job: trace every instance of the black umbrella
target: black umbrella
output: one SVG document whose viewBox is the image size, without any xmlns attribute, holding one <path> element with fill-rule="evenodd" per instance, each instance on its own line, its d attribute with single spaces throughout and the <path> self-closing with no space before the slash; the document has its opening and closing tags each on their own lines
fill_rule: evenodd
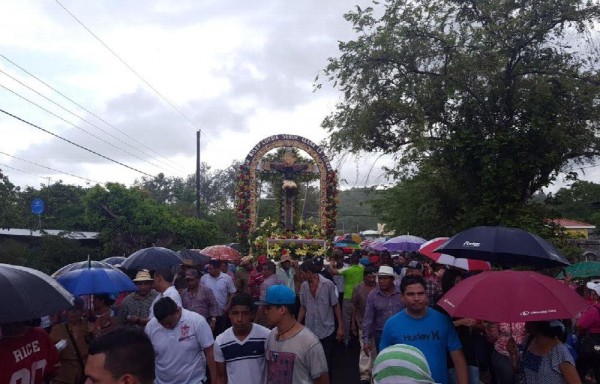
<svg viewBox="0 0 600 384">
<path fill-rule="evenodd" d="M 129 256 L 121 265 L 121 266 L 127 270 L 133 270 L 138 271 L 142 269 L 155 270 L 163 268 L 168 268 L 179 265 L 181 264 L 181 260 L 175 252 L 169 249 L 161 247 L 151 247 L 139 250 Z"/>
<path fill-rule="evenodd" d="M 3 297 L 0 301 L 0 324 L 21 321 L 33 320 L 46 315 L 50 315 L 72 307 L 74 299 L 62 286 L 48 275 L 34 269 L 6 264 L 0 264 L 0 291 Z"/>
<path fill-rule="evenodd" d="M 452 237 L 434 251 L 462 258 L 488 261 L 505 267 L 516 266 L 553 267 L 570 265 L 569 261 L 551 244 L 537 235 L 528 232 L 520 229 L 495 226 L 481 226 L 468 229 L 457 234 Z"/>
<path fill-rule="evenodd" d="M 51 275 L 51 277 L 55 278 L 67 272 L 80 269 L 97 268 L 111 269 L 115 268 L 111 265 L 100 261 L 87 260 L 87 261 L 76 262 L 71 264 L 66 265 L 62 267 Z"/>
<path fill-rule="evenodd" d="M 113 257 L 109 257 L 102 260 L 101 261 L 107 264 L 109 264 L 115 266 L 118 264 L 121 265 L 126 258 L 127 257 L 121 256 L 111 256 Z"/>
<path fill-rule="evenodd" d="M 210 262 L 211 258 L 210 256 L 202 253 L 198 250 L 194 249 L 184 249 L 178 252 L 179 257 L 183 260 L 190 260 L 193 265 L 197 265 L 201 268 L 203 268 Z"/>
</svg>

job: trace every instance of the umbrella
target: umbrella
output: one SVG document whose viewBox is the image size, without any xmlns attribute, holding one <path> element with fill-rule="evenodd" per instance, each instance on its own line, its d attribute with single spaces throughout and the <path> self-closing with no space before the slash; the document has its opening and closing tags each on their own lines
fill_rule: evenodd
<svg viewBox="0 0 600 384">
<path fill-rule="evenodd" d="M 489 262 L 462 258 L 457 258 L 453 256 L 433 251 L 446 242 L 450 238 L 446 237 L 439 237 L 428 241 L 419 247 L 419 253 L 420 253 L 438 263 L 455 267 L 469 271 L 486 271 L 491 270 L 491 266 Z"/>
<path fill-rule="evenodd" d="M 346 234 L 339 236 L 335 239 L 335 242 L 339 242 L 350 243 L 359 244 L 364 240 L 359 234 L 353 233 L 346 233 Z"/>
<path fill-rule="evenodd" d="M 137 251 L 130 255 L 121 265 L 124 269 L 138 271 L 142 269 L 155 270 L 163 268 L 168 268 L 179 265 L 181 264 L 181 260 L 175 252 L 169 249 L 161 247 L 149 247 Z"/>
<path fill-rule="evenodd" d="M 224 245 L 214 245 L 205 248 L 200 251 L 202 253 L 209 256 L 214 259 L 218 259 L 226 261 L 239 261 L 241 258 L 241 254 L 236 250 L 228 246 Z"/>
<path fill-rule="evenodd" d="M 68 291 L 74 295 L 82 295 L 106 293 L 118 293 L 123 292 L 136 291 L 137 287 L 126 274 L 115 268 L 110 269 L 100 268 L 91 268 L 74 270 L 67 272 L 57 277 L 57 281 Z"/>
<path fill-rule="evenodd" d="M 380 236 L 380 233 L 378 231 L 374 230 L 364 230 L 366 231 L 362 231 L 361 234 L 363 236 Z"/>
<path fill-rule="evenodd" d="M 380 237 L 371 241 L 370 243 L 363 247 L 367 250 L 371 250 L 380 252 L 387 249 L 385 247 L 383 244 L 389 239 L 386 237 Z"/>
<path fill-rule="evenodd" d="M 435 251 L 463 258 L 489 261 L 504 266 L 528 265 L 538 267 L 546 267 L 565 266 L 570 264 L 566 258 L 552 245 L 540 237 L 536 235 L 520 229 L 514 228 L 487 226 L 481 226 L 468 229 L 453 236 L 444 244 L 436 249 Z"/>
<path fill-rule="evenodd" d="M 336 248 L 341 249 L 343 253 L 347 254 L 351 253 L 355 250 L 359 249 L 360 251 L 361 247 L 359 244 L 343 242 L 337 242 L 333 244 L 333 247 Z"/>
<path fill-rule="evenodd" d="M 32 320 L 46 315 L 50 315 L 72 307 L 74 297 L 48 275 L 34 269 L 6 264 L 0 264 L 0 291 L 4 297 L 0 300 L 0 324 L 12 322 Z"/>
<path fill-rule="evenodd" d="M 384 248 L 391 252 L 404 251 L 416 251 L 419 249 L 420 245 L 426 242 L 426 240 L 422 238 L 416 236 L 408 235 L 401 235 L 390 239 L 383 244 Z"/>
<path fill-rule="evenodd" d="M 600 262 L 594 261 L 583 261 L 566 267 L 566 271 L 571 277 L 583 279 L 583 278 L 600 277 Z M 564 278 L 564 273 L 562 271 L 556 278 Z"/>
<path fill-rule="evenodd" d="M 77 262 L 64 266 L 52 274 L 51 277 L 56 278 L 61 275 L 65 273 L 73 270 L 86 269 L 91 266 L 93 268 L 102 268 L 111 269 L 112 265 L 103 262 L 86 260 L 87 261 L 83 261 Z"/>
<path fill-rule="evenodd" d="M 201 253 L 201 251 L 196 249 L 184 249 L 178 252 L 179 257 L 183 260 L 191 260 L 193 265 L 197 265 L 203 268 L 212 258 L 208 255 Z"/>
<path fill-rule="evenodd" d="M 496 322 L 504 322 L 508 323 L 528 321 L 543 321 L 557 319 L 573 318 L 576 314 L 587 307 L 585 300 L 566 284 L 552 278 L 533 271 L 487 271 L 466 279 L 458 284 L 445 294 L 437 303 L 453 317 L 465 317 Z"/>
<path fill-rule="evenodd" d="M 101 262 L 115 266 L 115 265 L 122 264 L 124 260 L 125 262 L 126 257 L 122 256 L 114 256 L 106 258 L 102 260 L 101 261 Z"/>
</svg>

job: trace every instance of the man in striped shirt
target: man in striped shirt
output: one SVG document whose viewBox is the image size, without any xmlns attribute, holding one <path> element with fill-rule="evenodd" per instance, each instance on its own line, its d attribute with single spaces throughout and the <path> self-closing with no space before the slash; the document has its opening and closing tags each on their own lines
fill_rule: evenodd
<svg viewBox="0 0 600 384">
<path fill-rule="evenodd" d="M 266 384 L 265 340 L 270 330 L 258 324 L 252 323 L 254 316 L 254 307 L 252 297 L 243 291 L 233 296 L 230 304 L 229 315 L 232 325 L 215 339 L 214 352 L 218 382 L 232 384 Z"/>
</svg>

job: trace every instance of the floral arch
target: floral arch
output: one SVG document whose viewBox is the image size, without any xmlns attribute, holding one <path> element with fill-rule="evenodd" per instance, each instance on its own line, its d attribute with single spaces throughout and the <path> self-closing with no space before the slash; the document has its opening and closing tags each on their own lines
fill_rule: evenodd
<svg viewBox="0 0 600 384">
<path fill-rule="evenodd" d="M 337 210 L 337 173 L 331 166 L 322 148 L 306 138 L 296 135 L 281 134 L 268 137 L 262 140 L 254 146 L 240 166 L 236 198 L 236 210 L 238 225 L 238 243 L 245 253 L 249 250 L 251 238 L 257 229 L 257 210 L 258 197 L 257 185 L 258 167 L 265 154 L 274 149 L 288 147 L 299 149 L 307 153 L 312 159 L 318 169 L 320 189 L 320 203 L 319 208 L 320 234 L 323 239 L 330 239 L 335 235 Z"/>
</svg>

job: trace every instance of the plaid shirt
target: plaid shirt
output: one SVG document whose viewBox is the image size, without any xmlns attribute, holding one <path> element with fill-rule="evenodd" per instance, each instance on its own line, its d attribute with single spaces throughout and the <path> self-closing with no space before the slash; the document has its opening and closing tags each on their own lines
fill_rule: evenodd
<svg viewBox="0 0 600 384">
<path fill-rule="evenodd" d="M 439 299 L 442 295 L 441 285 L 440 284 L 435 276 L 430 276 L 425 279 L 426 285 L 426 291 L 429 301 L 429 305 L 434 305 Z"/>
</svg>

